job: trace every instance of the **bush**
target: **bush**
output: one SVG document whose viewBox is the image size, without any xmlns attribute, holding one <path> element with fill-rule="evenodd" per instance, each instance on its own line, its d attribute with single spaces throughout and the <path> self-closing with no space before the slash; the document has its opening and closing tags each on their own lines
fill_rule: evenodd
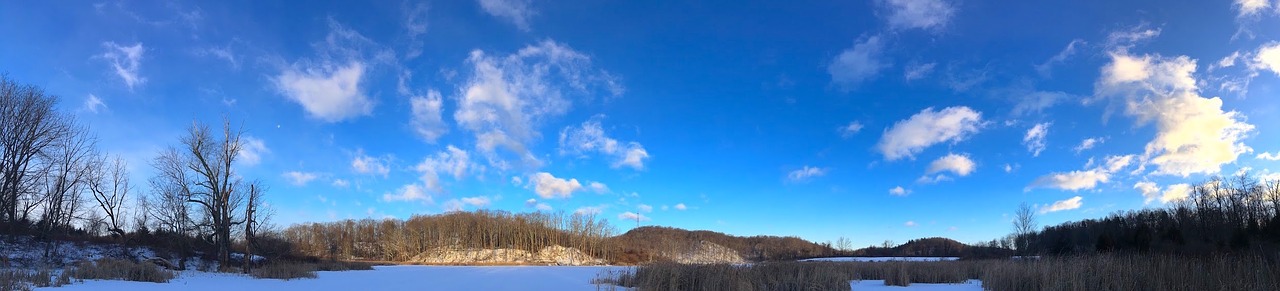
<svg viewBox="0 0 1280 291">
<path fill-rule="evenodd" d="M 92 279 L 121 280 L 145 282 L 165 283 L 174 278 L 176 274 L 170 271 L 161 269 L 153 264 L 147 263 L 137 263 L 132 261 L 117 259 L 102 259 L 92 262 L 81 262 L 76 264 L 74 268 L 69 271 L 71 276 L 78 279 Z"/>
</svg>

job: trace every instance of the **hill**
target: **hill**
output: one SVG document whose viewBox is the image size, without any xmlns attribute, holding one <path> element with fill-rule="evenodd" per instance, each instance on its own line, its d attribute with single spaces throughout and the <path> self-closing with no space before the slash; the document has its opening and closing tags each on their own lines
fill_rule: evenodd
<svg viewBox="0 0 1280 291">
<path fill-rule="evenodd" d="M 665 260 L 678 261 L 687 261 L 689 256 L 697 255 L 699 251 L 713 251 L 721 248 L 733 251 L 744 261 L 769 261 L 792 260 L 833 255 L 837 252 L 828 246 L 818 244 L 796 237 L 762 236 L 739 237 L 713 231 L 701 230 L 694 231 L 668 227 L 647 226 L 633 229 L 621 235 L 609 238 L 609 244 L 615 246 L 620 253 L 614 258 L 621 263 L 634 263 Z"/>
<path fill-rule="evenodd" d="M 890 247 L 869 247 L 853 251 L 852 256 L 885 257 L 953 257 L 972 258 L 1007 257 L 1013 254 L 1013 250 L 990 246 L 971 246 L 951 239 L 938 237 L 932 237 L 911 240 L 901 245 Z"/>
</svg>

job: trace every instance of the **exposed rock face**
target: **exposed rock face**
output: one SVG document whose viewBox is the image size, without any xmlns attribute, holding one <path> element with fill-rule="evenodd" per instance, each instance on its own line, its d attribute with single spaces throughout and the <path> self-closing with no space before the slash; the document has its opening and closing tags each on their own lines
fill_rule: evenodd
<svg viewBox="0 0 1280 291">
<path fill-rule="evenodd" d="M 548 246 L 535 253 L 517 249 L 476 249 L 438 248 L 419 254 L 411 259 L 410 263 L 439 264 L 455 264 L 459 265 L 472 264 L 521 264 L 574 265 L 597 265 L 606 264 L 604 260 L 592 257 L 576 249 L 559 246 Z"/>
<path fill-rule="evenodd" d="M 689 250 L 683 253 L 667 257 L 678 263 L 687 264 L 742 264 L 748 262 L 735 251 L 726 247 L 713 243 L 705 241 L 701 241 L 696 244 L 689 247 Z"/>
</svg>

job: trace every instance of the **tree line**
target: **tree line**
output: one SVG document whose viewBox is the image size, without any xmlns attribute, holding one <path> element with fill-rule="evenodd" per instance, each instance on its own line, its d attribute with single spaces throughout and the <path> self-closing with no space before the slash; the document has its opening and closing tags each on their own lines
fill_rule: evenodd
<svg viewBox="0 0 1280 291">
<path fill-rule="evenodd" d="M 1173 202 L 1165 207 L 1115 213 L 1103 218 L 1070 222 L 1019 235 L 1016 239 L 1019 246 L 1027 246 L 1019 251 L 1031 254 L 1063 254 L 1124 251 L 1169 253 L 1198 255 L 1251 250 L 1276 250 L 1280 243 L 1280 181 L 1260 181 L 1254 175 L 1242 174 L 1230 177 L 1215 177 L 1189 187 L 1188 197 Z"/>
<path fill-rule="evenodd" d="M 597 219 L 594 215 L 578 213 L 573 214 L 540 212 L 524 213 L 512 213 L 504 211 L 478 210 L 473 212 L 453 212 L 431 215 L 415 215 L 406 220 L 392 219 L 366 219 L 292 225 L 282 232 L 283 238 L 292 244 L 296 252 L 305 255 L 338 259 L 354 259 L 396 261 L 407 261 L 415 256 L 429 251 L 443 249 L 515 249 L 535 253 L 548 246 L 572 247 L 596 258 L 606 259 L 612 254 L 606 240 L 614 234 L 614 229 L 605 219 Z"/>
<path fill-rule="evenodd" d="M 271 233 L 269 219 L 271 211 L 262 207 L 265 187 L 261 182 L 244 178 L 236 171 L 236 160 L 242 156 L 242 131 L 233 129 L 228 120 L 219 132 L 200 122 L 194 122 L 176 144 L 158 153 L 150 163 L 157 173 L 148 179 L 146 188 L 133 183 L 124 158 L 112 156 L 99 149 L 96 136 L 87 125 L 79 121 L 71 114 L 57 110 L 59 97 L 47 94 L 37 86 L 21 84 L 5 75 L 0 75 L 0 234 L 31 234 L 46 240 L 63 238 L 108 236 L 119 242 L 160 245 L 187 255 L 208 251 L 224 267 L 230 267 L 233 248 L 252 253 L 256 234 Z"/>
</svg>

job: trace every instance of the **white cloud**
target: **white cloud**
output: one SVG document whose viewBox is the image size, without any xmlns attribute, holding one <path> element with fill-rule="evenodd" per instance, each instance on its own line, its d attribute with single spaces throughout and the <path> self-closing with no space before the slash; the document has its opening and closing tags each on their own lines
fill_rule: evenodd
<svg viewBox="0 0 1280 291">
<path fill-rule="evenodd" d="M 139 85 L 144 84 L 147 80 L 139 75 L 140 65 L 143 54 L 146 50 L 140 42 L 130 46 L 123 46 L 119 45 L 114 42 L 106 42 L 102 44 L 107 50 L 98 57 L 106 59 L 112 66 L 113 72 L 122 79 L 130 90 Z"/>
<path fill-rule="evenodd" d="M 1255 69 L 1264 69 L 1268 70 L 1280 76 L 1280 42 L 1273 41 L 1259 47 L 1253 58 L 1251 67 Z"/>
<path fill-rule="evenodd" d="M 349 186 L 350 182 L 344 179 L 334 179 L 331 183 L 332 186 L 341 188 L 345 188 Z"/>
<path fill-rule="evenodd" d="M 608 193 L 611 191 L 610 190 L 607 185 L 604 184 L 600 182 L 593 182 L 595 181 L 588 183 L 588 188 L 593 192 L 600 194 Z"/>
<path fill-rule="evenodd" d="M 844 126 L 839 127 L 838 130 L 842 138 L 847 138 L 851 137 L 862 130 L 864 126 L 858 121 L 853 121 L 848 124 Z"/>
<path fill-rule="evenodd" d="M 280 74 L 271 77 L 272 83 L 277 91 L 288 99 L 301 105 L 308 116 L 326 122 L 336 122 L 372 114 L 375 103 L 364 91 L 366 73 L 370 66 L 394 61 L 394 53 L 389 49 L 382 48 L 376 43 L 357 32 L 342 25 L 333 19 L 329 19 L 330 29 L 324 40 L 312 44 L 318 54 L 312 59 L 301 59 L 287 66 L 282 66 Z"/>
<path fill-rule="evenodd" d="M 641 212 L 652 212 L 653 208 L 652 206 L 644 204 L 639 204 L 637 207 L 637 209 Z"/>
<path fill-rule="evenodd" d="M 1169 202 L 1182 200 L 1188 198 L 1192 190 L 1191 185 L 1185 183 L 1181 183 L 1168 186 L 1161 196 L 1159 200 L 1163 203 L 1169 203 Z"/>
<path fill-rule="evenodd" d="M 1029 185 L 1025 190 L 1029 190 L 1032 188 L 1042 187 L 1049 188 L 1056 188 L 1064 190 L 1076 191 L 1086 189 L 1093 189 L 1100 183 L 1107 183 L 1111 174 L 1101 169 L 1091 169 L 1093 170 L 1075 171 L 1064 173 L 1053 173 L 1038 178 Z"/>
<path fill-rule="evenodd" d="M 951 172 L 959 176 L 966 176 L 976 170 L 976 163 L 971 160 L 967 154 L 956 154 L 952 153 L 937 159 L 930 163 L 926 171 L 926 174 L 932 174 L 942 172 Z"/>
<path fill-rule="evenodd" d="M 1052 57 L 1045 62 L 1035 67 L 1038 73 L 1042 76 L 1048 77 L 1051 76 L 1053 66 L 1059 64 L 1063 63 L 1077 51 L 1079 47 L 1087 44 L 1086 42 L 1080 39 L 1074 39 L 1063 49 L 1057 54 Z"/>
<path fill-rule="evenodd" d="M 1014 169 L 1014 167 L 1010 164 L 1006 163 L 1003 168 L 1006 173 L 1011 173 Z"/>
<path fill-rule="evenodd" d="M 354 61 L 338 66 L 327 64 L 315 67 L 302 68 L 294 67 L 287 68 L 279 75 L 272 78 L 276 88 L 292 101 L 296 102 L 303 106 L 309 116 L 328 122 L 335 122 L 372 113 L 374 103 L 365 95 L 360 86 L 365 70 L 365 64 L 358 61 Z"/>
<path fill-rule="evenodd" d="M 1023 139 L 1023 143 L 1027 147 L 1028 151 L 1032 152 L 1033 156 L 1037 156 L 1046 148 L 1046 142 L 1045 140 L 1051 123 L 1038 123 L 1027 131 Z"/>
<path fill-rule="evenodd" d="M 559 198 L 567 198 L 571 197 L 572 193 L 582 189 L 581 183 L 576 179 L 571 179 L 567 180 L 555 177 L 549 173 L 544 172 L 540 172 L 533 175 L 529 178 L 530 182 L 534 187 L 534 192 L 544 199 Z"/>
<path fill-rule="evenodd" d="M 1238 11 L 1237 17 L 1247 17 L 1257 15 L 1272 5 L 1267 1 L 1271 0 L 1235 0 L 1233 5 Z"/>
<path fill-rule="evenodd" d="M 1157 29 L 1147 28 L 1146 25 L 1139 25 L 1126 30 L 1119 30 L 1111 32 L 1108 36 L 1107 44 L 1104 46 L 1115 51 L 1126 52 L 1132 47 L 1138 43 L 1155 38 L 1161 34 L 1161 29 Z"/>
<path fill-rule="evenodd" d="M 1251 151 L 1242 141 L 1255 127 L 1245 122 L 1243 114 L 1235 111 L 1224 111 L 1222 98 L 1207 98 L 1199 95 L 1196 81 L 1193 77 L 1196 67 L 1196 61 L 1184 56 L 1170 58 L 1157 55 L 1130 55 L 1124 50 L 1117 50 L 1110 53 L 1112 61 L 1105 66 L 1096 88 L 1098 95 L 1121 97 L 1125 105 L 1125 113 L 1136 118 L 1139 124 L 1154 123 L 1156 128 L 1156 137 L 1146 145 L 1142 158 L 1145 163 L 1157 166 L 1155 174 L 1186 176 L 1198 173 L 1212 174 L 1220 171 L 1221 165 L 1234 162 L 1241 154 Z"/>
<path fill-rule="evenodd" d="M 1028 191 L 1033 188 L 1055 188 L 1063 190 L 1076 191 L 1096 188 L 1099 184 L 1109 182 L 1111 175 L 1119 171 L 1132 164 L 1132 161 L 1138 156 L 1134 155 L 1116 155 L 1105 157 L 1103 164 L 1088 170 L 1082 170 L 1063 173 L 1059 172 L 1052 173 L 1038 178 L 1025 188 L 1024 191 Z M 1094 163 L 1094 159 L 1090 158 L 1087 167 L 1092 167 Z"/>
<path fill-rule="evenodd" d="M 954 15 L 956 11 L 952 4 L 942 0 L 882 0 L 883 5 L 889 10 L 887 18 L 889 26 L 895 29 L 911 29 L 918 28 L 922 29 L 939 28 L 945 26 Z"/>
<path fill-rule="evenodd" d="M 916 222 L 912 221 L 908 221 L 904 223 L 904 226 L 909 227 L 914 227 L 919 225 Z"/>
<path fill-rule="evenodd" d="M 841 52 L 828 66 L 827 70 L 832 79 L 832 83 L 845 88 L 850 88 L 874 77 L 883 69 L 888 66 L 882 59 L 884 45 L 879 36 L 873 36 L 857 41 L 852 47 Z"/>
<path fill-rule="evenodd" d="M 1233 67 L 1238 59 L 1242 58 L 1242 54 L 1237 50 L 1230 55 L 1221 59 L 1215 63 L 1210 66 L 1210 70 L 1221 68 Z"/>
<path fill-rule="evenodd" d="M 1139 191 L 1145 199 L 1145 203 L 1150 203 L 1154 201 L 1159 198 L 1160 187 L 1153 182 L 1145 181 L 1141 181 L 1134 184 L 1133 188 Z"/>
<path fill-rule="evenodd" d="M 1280 151 L 1274 153 L 1267 152 L 1263 152 L 1255 157 L 1257 159 L 1275 161 L 1280 160 Z"/>
<path fill-rule="evenodd" d="M 607 206 L 603 205 L 597 206 L 587 206 L 581 207 L 575 210 L 573 214 L 580 215 L 600 215 Z"/>
<path fill-rule="evenodd" d="M 1150 203 L 1157 200 L 1163 203 L 1167 203 L 1180 200 L 1185 199 L 1191 194 L 1191 185 L 1183 183 L 1168 186 L 1163 192 L 1154 182 L 1143 181 L 1135 184 L 1134 189 L 1136 189 L 1143 195 L 1145 203 Z"/>
<path fill-rule="evenodd" d="M 687 206 L 683 203 L 679 203 L 674 206 L 674 209 L 684 211 L 682 210 L 687 210 Z"/>
<path fill-rule="evenodd" d="M 420 186 L 416 184 L 409 184 L 403 186 L 395 191 L 394 193 L 387 193 L 383 195 L 383 201 L 421 201 L 425 203 L 432 203 L 432 197 Z"/>
<path fill-rule="evenodd" d="M 318 175 L 314 173 L 294 171 L 290 171 L 282 174 L 290 183 L 296 186 L 304 186 L 311 181 L 317 179 Z"/>
<path fill-rule="evenodd" d="M 1104 143 L 1106 139 L 1103 137 L 1093 137 L 1091 138 L 1087 138 L 1081 141 L 1079 145 L 1073 148 L 1075 152 L 1079 153 L 1085 150 L 1091 149 L 1100 144 Z"/>
<path fill-rule="evenodd" d="M 89 94 L 85 101 L 84 100 L 83 106 L 84 110 L 97 114 L 99 110 L 107 108 L 106 104 L 98 97 L 93 94 Z"/>
<path fill-rule="evenodd" d="M 537 13 L 531 8 L 532 0 L 478 0 L 480 5 L 486 13 L 496 17 L 502 18 L 512 23 L 518 28 L 523 31 L 530 31 L 529 20 Z"/>
<path fill-rule="evenodd" d="M 649 156 L 646 149 L 639 142 L 621 142 L 607 136 L 600 121 L 604 116 L 598 115 L 578 126 L 565 127 L 560 133 L 559 142 L 562 154 L 571 154 L 584 155 L 591 152 L 596 152 L 613 157 L 614 161 L 611 166 L 617 168 L 624 166 L 639 170 L 644 168 L 644 162 Z"/>
<path fill-rule="evenodd" d="M 621 214 L 617 217 L 621 220 L 628 221 L 649 221 L 650 218 L 642 214 L 630 212 L 629 211 Z"/>
<path fill-rule="evenodd" d="M 467 152 L 449 144 L 446 149 L 426 158 L 415 167 L 415 170 L 421 174 L 420 179 L 424 184 L 428 190 L 438 192 L 443 191 L 443 187 L 439 179 L 440 174 L 446 174 L 452 176 L 455 180 L 459 180 L 463 179 L 470 169 L 474 167 Z"/>
<path fill-rule="evenodd" d="M 814 177 L 819 177 L 825 175 L 828 169 L 822 168 L 806 166 L 801 167 L 803 168 L 792 171 L 788 173 L 787 178 L 789 181 L 796 182 L 806 181 L 807 180 Z"/>
<path fill-rule="evenodd" d="M 892 188 L 888 191 L 891 195 L 900 196 L 905 196 L 911 193 L 911 191 L 900 186 L 899 186 Z"/>
<path fill-rule="evenodd" d="M 415 133 L 429 143 L 433 143 L 444 134 L 448 132 L 448 128 L 442 117 L 442 111 L 443 101 L 440 92 L 433 90 L 429 90 L 427 96 L 415 96 L 410 98 L 412 112 L 411 125 L 414 129 Z"/>
<path fill-rule="evenodd" d="M 525 145 L 541 136 L 536 127 L 541 120 L 566 113 L 572 104 L 564 95 L 574 92 L 583 94 L 590 93 L 592 88 L 603 88 L 612 96 L 618 96 L 624 90 L 608 72 L 591 70 L 590 57 L 550 40 L 523 48 L 517 53 L 503 57 L 489 56 L 478 50 L 471 52 L 468 63 L 473 66 L 473 75 L 461 87 L 454 116 L 458 126 L 475 134 L 477 151 L 488 159 L 489 164 L 500 169 L 506 169 L 512 166 L 508 160 L 514 158 L 527 165 L 536 165 L 540 163 Z M 623 164 L 642 162 L 646 152 L 640 151 L 626 151 Z M 503 156 L 499 149 L 511 156 Z"/>
<path fill-rule="evenodd" d="M 260 163 L 263 155 L 270 153 L 270 151 L 262 140 L 251 136 L 246 135 L 242 137 L 241 150 L 239 154 L 239 161 L 246 166 L 253 166 Z"/>
<path fill-rule="evenodd" d="M 979 131 L 982 124 L 981 113 L 964 106 L 946 108 L 940 111 L 934 111 L 932 107 L 927 108 L 905 120 L 899 121 L 884 133 L 877 146 L 879 151 L 890 161 L 900 159 L 905 157 L 912 158 L 924 149 L 935 144 L 945 142 L 958 142 Z"/>
<path fill-rule="evenodd" d="M 1082 196 L 1076 196 L 1065 200 L 1057 201 L 1050 205 L 1045 206 L 1040 209 L 1040 213 L 1046 213 L 1066 210 L 1079 209 L 1082 205 Z"/>
<path fill-rule="evenodd" d="M 481 208 L 489 205 L 491 201 L 490 198 L 483 196 L 476 197 L 469 197 L 461 198 L 460 201 L 464 204 L 470 205 L 474 207 Z"/>
<path fill-rule="evenodd" d="M 1126 155 L 1116 156 L 1106 156 L 1104 166 L 1102 169 L 1109 173 L 1115 173 L 1131 164 L 1136 155 Z"/>
<path fill-rule="evenodd" d="M 537 209 L 535 210 L 539 211 L 550 211 L 554 209 L 551 206 L 545 203 L 540 203 L 535 199 L 531 198 L 525 201 L 525 207 Z"/>
<path fill-rule="evenodd" d="M 353 159 L 351 165 L 355 173 L 380 175 L 385 176 L 389 174 L 390 170 L 389 166 L 387 164 L 390 157 L 385 157 L 379 158 L 366 155 L 362 150 L 358 150 L 355 157 Z"/>
<path fill-rule="evenodd" d="M 916 64 L 910 65 L 905 68 L 904 75 L 904 79 L 907 81 L 911 81 L 916 80 L 922 78 L 926 76 L 933 71 L 937 64 L 935 63 L 928 63 L 924 64 Z"/>
<path fill-rule="evenodd" d="M 1045 110 L 1064 100 L 1076 99 L 1076 96 L 1068 93 L 1057 91 L 1043 91 L 1021 90 L 1015 90 L 1010 95 L 1017 97 L 1016 104 L 1011 113 L 1016 116 L 1023 116 L 1041 113 Z"/>
</svg>

